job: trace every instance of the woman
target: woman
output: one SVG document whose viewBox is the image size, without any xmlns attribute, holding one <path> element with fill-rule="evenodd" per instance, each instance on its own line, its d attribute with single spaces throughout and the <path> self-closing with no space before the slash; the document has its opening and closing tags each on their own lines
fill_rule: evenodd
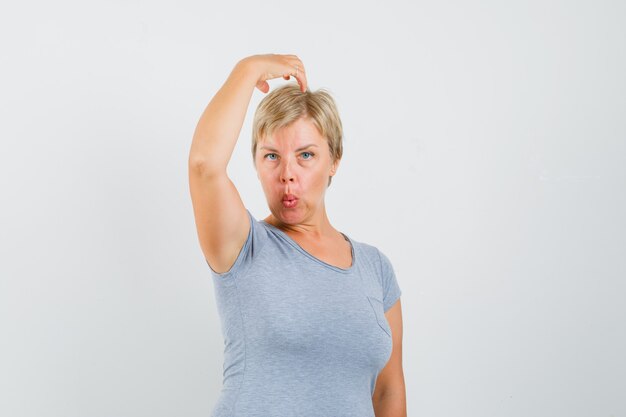
<svg viewBox="0 0 626 417">
<path fill-rule="evenodd" d="M 356 417 L 406 417 L 406 400 L 402 363 L 402 324 L 399 287 L 389 259 L 375 247 L 349 238 L 331 225 L 325 209 L 324 196 L 337 170 L 342 154 L 342 127 L 334 101 L 326 91 L 309 92 L 304 64 L 297 56 L 270 54 L 246 57 L 237 63 L 226 81 L 207 106 L 196 127 L 189 157 L 189 181 L 199 241 L 212 275 L 225 346 L 222 390 L 211 417 L 289 417 L 293 416 Z M 276 89 L 261 101 L 254 116 L 252 152 L 254 164 L 271 213 L 259 222 L 246 208 L 227 173 L 227 167 L 255 87 L 264 93 L 269 91 L 267 80 L 282 77 L 288 81 L 292 75 L 299 85 L 289 84 Z"/>
</svg>

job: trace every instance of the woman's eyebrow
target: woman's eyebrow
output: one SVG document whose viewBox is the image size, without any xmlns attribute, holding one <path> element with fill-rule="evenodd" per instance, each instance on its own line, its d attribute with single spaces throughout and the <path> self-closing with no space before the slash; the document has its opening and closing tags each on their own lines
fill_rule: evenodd
<svg viewBox="0 0 626 417">
<path fill-rule="evenodd" d="M 313 144 L 309 144 L 307 145 L 296 149 L 296 151 L 300 151 L 306 149 L 310 147 L 316 147 L 319 145 Z M 266 149 L 272 151 L 277 152 L 277 150 L 273 148 L 266 146 L 262 146 L 258 149 L 263 150 L 261 149 Z"/>
</svg>

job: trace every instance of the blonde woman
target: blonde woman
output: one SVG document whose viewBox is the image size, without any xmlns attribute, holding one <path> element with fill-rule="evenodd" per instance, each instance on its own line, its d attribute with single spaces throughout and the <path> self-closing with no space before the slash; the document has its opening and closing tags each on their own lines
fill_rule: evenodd
<svg viewBox="0 0 626 417">
<path fill-rule="evenodd" d="M 400 299 L 401 292 L 389 259 L 374 246 L 356 241 L 332 226 L 325 208 L 325 193 L 337 172 L 342 155 L 342 125 L 334 100 L 326 90 L 308 91 L 305 67 L 296 55 L 267 54 L 246 57 L 237 63 L 226 81 L 207 106 L 196 127 L 189 157 L 189 181 L 199 242 L 212 277 L 224 341 L 223 389 L 212 411 L 212 417 L 288 417 L 303 416 L 338 417 L 406 417 L 406 400 L 402 361 L 402 321 Z M 259 104 L 253 120 L 252 151 L 253 164 L 265 195 L 270 213 L 260 221 L 247 209 L 227 172 L 227 166 L 241 129 L 254 88 L 268 94 L 268 80 L 280 77 L 297 80 L 272 90 Z"/>
</svg>

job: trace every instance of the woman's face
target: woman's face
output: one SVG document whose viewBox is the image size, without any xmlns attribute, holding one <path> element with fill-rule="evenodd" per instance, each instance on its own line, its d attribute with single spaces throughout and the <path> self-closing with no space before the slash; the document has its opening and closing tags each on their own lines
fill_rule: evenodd
<svg viewBox="0 0 626 417">
<path fill-rule="evenodd" d="M 257 175 L 262 185 L 270 210 L 275 218 L 286 224 L 302 223 L 324 213 L 317 211 L 325 209 L 324 198 L 328 183 L 328 177 L 335 174 L 339 161 L 332 162 L 327 141 L 319 132 L 311 120 L 304 118 L 300 118 L 288 126 L 279 129 L 258 141 L 255 159 Z"/>
</svg>

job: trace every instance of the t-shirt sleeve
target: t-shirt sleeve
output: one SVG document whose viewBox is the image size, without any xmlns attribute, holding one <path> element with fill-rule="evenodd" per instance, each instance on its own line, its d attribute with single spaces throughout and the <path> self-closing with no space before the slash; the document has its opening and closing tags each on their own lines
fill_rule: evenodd
<svg viewBox="0 0 626 417">
<path fill-rule="evenodd" d="M 246 271 L 252 263 L 255 258 L 255 254 L 258 253 L 264 242 L 267 237 L 267 234 L 262 226 L 251 213 L 248 209 L 246 209 L 250 225 L 250 229 L 247 238 L 242 247 L 234 263 L 229 270 L 221 273 L 214 271 L 206 259 L 205 260 L 210 269 L 212 276 L 216 279 L 226 281 Z"/>
<path fill-rule="evenodd" d="M 379 254 L 381 263 L 382 279 L 383 303 L 384 311 L 387 312 L 395 303 L 400 297 L 402 293 L 396 278 L 395 272 L 391 263 L 387 256 L 378 249 L 378 254 Z"/>
</svg>

